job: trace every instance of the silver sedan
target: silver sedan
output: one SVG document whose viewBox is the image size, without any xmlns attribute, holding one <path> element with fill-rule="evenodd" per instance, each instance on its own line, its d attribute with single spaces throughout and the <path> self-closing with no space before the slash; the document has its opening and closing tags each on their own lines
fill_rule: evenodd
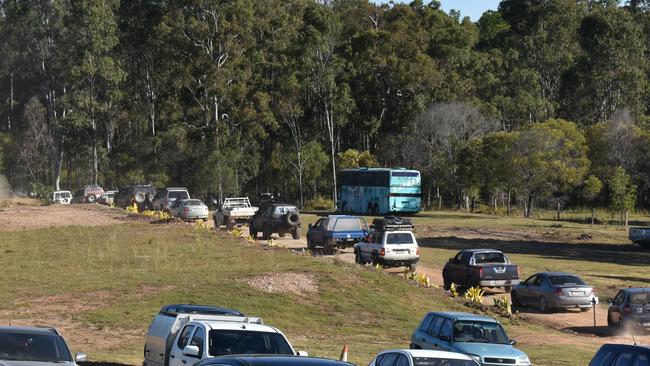
<svg viewBox="0 0 650 366">
<path fill-rule="evenodd" d="M 208 207 L 201 201 L 197 199 L 185 199 L 175 201 L 173 205 L 169 209 L 172 216 L 178 217 L 184 220 L 196 220 L 200 219 L 207 222 L 208 216 Z"/>
<path fill-rule="evenodd" d="M 542 312 L 547 312 L 553 309 L 565 308 L 563 309 L 576 308 L 585 311 L 589 310 L 592 306 L 592 299 L 595 299 L 593 287 L 588 285 L 576 275 L 562 272 L 542 272 L 532 276 L 520 284 L 514 287 L 511 294 L 512 304 L 518 306 L 535 306 Z"/>
</svg>

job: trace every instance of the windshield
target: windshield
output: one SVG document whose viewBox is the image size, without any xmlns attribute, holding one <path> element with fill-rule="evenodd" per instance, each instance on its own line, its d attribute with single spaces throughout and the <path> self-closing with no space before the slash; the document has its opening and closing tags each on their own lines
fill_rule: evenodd
<svg viewBox="0 0 650 366">
<path fill-rule="evenodd" d="M 413 242 L 413 238 L 411 234 L 409 233 L 390 233 L 387 235 L 386 242 L 388 244 L 412 244 Z"/>
<path fill-rule="evenodd" d="M 636 293 L 630 294 L 630 304 L 639 305 L 643 305 L 649 303 L 650 303 L 650 292 L 643 292 L 641 293 Z"/>
<path fill-rule="evenodd" d="M 457 321 L 454 325 L 454 341 L 457 342 L 482 343 L 487 343 L 508 344 L 509 340 L 500 324 L 491 322 L 471 321 Z"/>
<path fill-rule="evenodd" d="M 71 356 L 67 347 L 61 337 L 54 335 L 31 334 L 23 333 L 0 333 L 0 360 L 9 360 L 39 362 L 52 362 L 71 361 Z"/>
<path fill-rule="evenodd" d="M 568 275 L 562 275 L 560 276 L 550 276 L 550 281 L 552 285 L 560 286 L 563 285 L 586 285 L 578 276 Z"/>
<path fill-rule="evenodd" d="M 507 263 L 503 254 L 499 252 L 479 252 L 474 254 L 474 260 L 476 264 L 489 263 Z"/>
<path fill-rule="evenodd" d="M 361 218 L 355 217 L 349 218 L 338 218 L 334 220 L 330 220 L 328 226 L 328 230 L 337 231 L 361 231 L 366 229 L 365 221 Z"/>
<path fill-rule="evenodd" d="M 234 354 L 281 354 L 292 355 L 293 351 L 284 337 L 278 333 L 238 330 L 211 330 L 209 333 L 209 355 L 216 356 Z"/>
<path fill-rule="evenodd" d="M 58 192 L 56 193 L 55 194 L 55 199 L 67 198 L 71 198 L 71 196 L 70 192 Z"/>
<path fill-rule="evenodd" d="M 417 357 L 413 357 L 413 362 L 414 366 L 475 366 L 477 365 L 474 361 L 470 360 L 448 359 L 444 358 L 435 358 Z"/>
<path fill-rule="evenodd" d="M 168 199 L 171 200 L 184 199 L 188 199 L 190 198 L 188 193 L 186 192 L 188 191 L 170 191 L 168 194 Z"/>
</svg>

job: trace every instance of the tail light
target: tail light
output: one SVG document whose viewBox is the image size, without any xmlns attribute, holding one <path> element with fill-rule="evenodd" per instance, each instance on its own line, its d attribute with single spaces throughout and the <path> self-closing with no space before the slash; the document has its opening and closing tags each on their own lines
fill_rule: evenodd
<svg viewBox="0 0 650 366">
<path fill-rule="evenodd" d="M 419 257 L 420 251 L 418 246 L 416 249 L 416 255 L 418 255 Z"/>
<path fill-rule="evenodd" d="M 483 267 L 479 267 L 478 270 L 478 274 L 479 278 L 482 278 L 483 276 Z"/>
<path fill-rule="evenodd" d="M 385 256 L 385 248 L 381 248 L 380 252 L 380 256 Z"/>
<path fill-rule="evenodd" d="M 554 294 L 555 292 L 555 296 L 562 296 L 563 294 L 563 289 L 558 287 L 557 289 L 556 287 Z"/>
<path fill-rule="evenodd" d="M 516 266 L 517 276 L 518 279 L 520 276 L 520 270 L 519 266 Z"/>
<path fill-rule="evenodd" d="M 188 211 L 189 213 L 189 208 L 187 207 L 186 207 L 182 210 L 187 213 Z"/>
<path fill-rule="evenodd" d="M 623 306 L 623 310 L 625 314 L 630 314 L 632 313 L 631 309 L 630 304 L 626 304 Z"/>
<path fill-rule="evenodd" d="M 591 289 L 590 292 L 589 297 L 595 297 L 595 294 L 593 289 Z"/>
</svg>

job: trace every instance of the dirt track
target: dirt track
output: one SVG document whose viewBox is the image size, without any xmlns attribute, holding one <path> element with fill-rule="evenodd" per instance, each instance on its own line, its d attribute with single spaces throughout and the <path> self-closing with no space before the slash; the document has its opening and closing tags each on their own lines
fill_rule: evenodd
<svg viewBox="0 0 650 366">
<path fill-rule="evenodd" d="M 124 211 L 99 205 L 52 205 L 50 206 L 18 206 L 0 209 L 0 231 L 6 231 L 25 230 L 43 228 L 58 226 L 72 226 L 76 225 L 89 226 L 95 226 L 115 224 L 125 222 L 126 214 Z"/>
</svg>

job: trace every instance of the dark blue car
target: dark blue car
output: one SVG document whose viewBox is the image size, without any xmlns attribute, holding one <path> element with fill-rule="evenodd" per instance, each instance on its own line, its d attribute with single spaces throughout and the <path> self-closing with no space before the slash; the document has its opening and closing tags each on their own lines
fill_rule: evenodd
<svg viewBox="0 0 650 366">
<path fill-rule="evenodd" d="M 348 247 L 353 247 L 356 243 L 365 239 L 368 234 L 368 227 L 364 219 L 360 217 L 348 215 L 329 215 L 329 216 L 321 218 L 313 225 L 308 225 L 307 244 L 309 249 L 314 250 L 320 247 L 326 254 L 333 253 L 334 249 L 344 249 Z"/>
</svg>

